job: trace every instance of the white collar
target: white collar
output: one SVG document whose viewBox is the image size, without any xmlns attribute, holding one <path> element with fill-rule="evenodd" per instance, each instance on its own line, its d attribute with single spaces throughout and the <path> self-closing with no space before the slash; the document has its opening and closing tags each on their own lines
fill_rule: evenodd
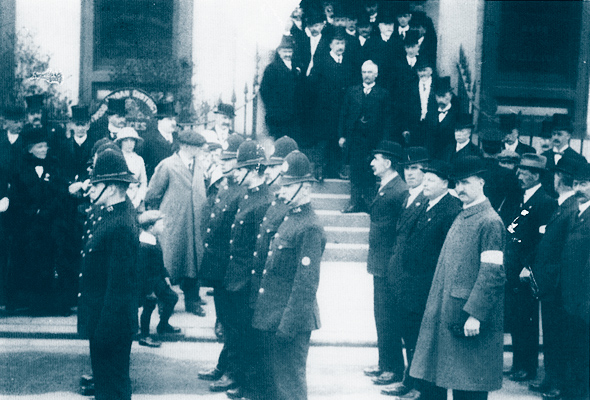
<svg viewBox="0 0 590 400">
<path fill-rule="evenodd" d="M 341 63 L 343 59 L 343 58 L 342 54 L 341 56 L 336 55 L 333 51 L 330 51 L 330 55 L 334 60 L 335 62 L 339 63 L 339 62 Z"/>
<path fill-rule="evenodd" d="M 579 204 L 579 215 L 583 214 L 590 206 L 590 201 L 588 201 L 585 203 Z"/>
<path fill-rule="evenodd" d="M 369 85 L 370 84 L 365 84 L 363 81 L 363 86 L 365 89 L 369 88 L 367 89 L 372 89 L 375 85 L 377 83 L 373 82 L 373 83 Z"/>
<path fill-rule="evenodd" d="M 543 184 L 539 183 L 538 184 L 530 188 L 525 190 L 524 194 L 523 203 L 529 202 L 527 201 L 530 200 L 530 199 L 542 185 Z"/>
<path fill-rule="evenodd" d="M 558 197 L 558 205 L 560 206 L 569 198 L 575 194 L 575 190 L 571 190 L 562 194 Z"/>
<path fill-rule="evenodd" d="M 359 36 L 359 39 L 361 46 L 365 46 L 364 45 L 367 39 L 365 37 L 361 36 Z"/>
<path fill-rule="evenodd" d="M 463 209 L 467 209 L 479 204 L 480 204 L 486 201 L 488 199 L 484 196 L 483 196 L 479 199 L 478 199 L 471 203 L 467 205 L 464 204 L 463 207 Z"/>
<path fill-rule="evenodd" d="M 449 103 L 444 109 L 440 109 L 439 107 L 438 112 L 440 113 L 445 113 L 449 111 L 452 106 L 452 103 Z"/>
<path fill-rule="evenodd" d="M 73 138 L 76 143 L 80 146 L 87 140 L 87 134 L 86 134 L 82 137 L 78 137 L 75 135 L 73 135 Z"/>
<path fill-rule="evenodd" d="M 557 153 L 563 154 L 565 150 L 569 147 L 569 144 L 564 145 L 561 149 L 557 149 L 556 147 L 553 147 L 553 151 Z"/>
<path fill-rule="evenodd" d="M 470 140 L 465 141 L 467 142 L 461 143 L 457 143 L 456 146 L 456 152 L 458 152 L 467 146 L 470 142 Z"/>
<path fill-rule="evenodd" d="M 516 147 L 517 147 L 519 143 L 518 139 L 514 144 L 510 145 L 506 143 L 505 144 L 505 149 L 515 152 L 516 152 Z"/>
<path fill-rule="evenodd" d="M 433 207 L 440 202 L 441 199 L 449 193 L 448 190 L 438 197 L 434 199 L 429 201 L 428 205 L 427 210 L 428 211 Z"/>
<path fill-rule="evenodd" d="M 400 26 L 398 27 L 398 31 L 401 35 L 401 33 L 409 32 L 407 31 L 411 28 L 410 27 L 408 24 L 406 27 L 402 27 Z"/>
<path fill-rule="evenodd" d="M 289 62 L 285 61 L 287 60 L 281 59 L 285 66 L 290 70 L 292 70 L 292 61 L 287 61 Z"/>
<path fill-rule="evenodd" d="M 161 135 L 163 137 L 169 142 L 172 143 L 173 139 L 173 135 L 170 133 L 165 133 L 161 131 L 158 131 Z"/>
<path fill-rule="evenodd" d="M 424 79 L 420 79 L 419 82 L 421 88 L 424 84 L 429 88 L 430 88 L 432 83 L 432 77 L 431 77 Z"/>
<path fill-rule="evenodd" d="M 383 35 L 383 33 L 381 33 L 381 37 L 384 42 L 388 42 L 391 37 L 391 34 L 388 36 Z"/>
<path fill-rule="evenodd" d="M 13 144 L 18 140 L 19 134 L 14 134 L 10 132 L 7 131 L 7 137 L 11 145 L 12 144 Z"/>
</svg>

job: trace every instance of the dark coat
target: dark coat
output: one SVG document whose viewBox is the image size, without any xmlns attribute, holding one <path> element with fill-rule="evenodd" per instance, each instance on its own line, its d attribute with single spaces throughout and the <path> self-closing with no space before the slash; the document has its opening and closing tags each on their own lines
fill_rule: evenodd
<svg viewBox="0 0 590 400">
<path fill-rule="evenodd" d="M 455 137 L 454 135 L 457 118 L 460 112 L 460 105 L 457 97 L 453 96 L 451 100 L 451 106 L 443 120 L 439 122 L 439 116 L 438 107 L 435 111 L 431 119 L 426 120 L 430 124 L 430 135 L 426 145 L 432 158 L 441 159 L 444 151 L 449 145 L 455 144 Z"/>
<path fill-rule="evenodd" d="M 505 275 L 502 260 L 504 244 L 504 228 L 501 220 L 487 200 L 462 211 L 456 218 L 447 235 L 440 254 L 431 287 L 410 372 L 411 376 L 431 382 L 440 387 L 468 391 L 495 391 L 502 387 L 503 351 L 503 319 Z M 480 334 L 472 338 L 456 337 L 449 328 L 455 324 L 463 325 L 469 315 L 481 321 Z"/>
<path fill-rule="evenodd" d="M 551 197 L 557 198 L 558 196 L 554 188 L 554 179 L 552 173 L 544 173 L 541 177 L 543 184 L 544 188 Z M 570 158 L 573 162 L 580 162 L 584 163 L 587 162 L 586 158 L 582 155 L 575 151 L 569 146 L 563 153 L 562 157 L 566 157 Z M 546 170 L 551 171 L 555 166 L 555 155 L 553 150 L 549 150 L 542 153 L 547 159 L 546 164 Z"/>
<path fill-rule="evenodd" d="M 3 173 L 11 180 L 14 175 L 19 169 L 19 167 L 24 155 L 23 135 L 21 133 L 16 141 L 12 144 L 9 141 L 6 131 L 2 130 L 0 133 L 0 173 Z"/>
<path fill-rule="evenodd" d="M 234 220 L 231 226 L 230 255 L 230 259 L 223 282 L 223 286 L 227 291 L 232 292 L 247 291 L 246 296 L 249 296 L 250 283 L 254 261 L 254 250 L 259 227 L 272 201 L 272 196 L 266 183 L 249 190 L 240 198 Z"/>
<path fill-rule="evenodd" d="M 87 228 L 86 243 L 84 247 L 78 311 L 78 332 L 82 336 L 103 344 L 125 340 L 137 332 L 137 284 L 139 277 L 137 270 L 139 246 L 139 232 L 137 226 L 135 209 L 128 198 L 126 201 L 109 207 L 93 207 L 85 224 Z"/>
<path fill-rule="evenodd" d="M 140 234 L 140 245 L 138 253 L 138 269 L 140 285 L 139 292 L 139 300 L 140 304 L 143 302 L 146 296 L 155 291 L 159 284 L 169 277 L 168 272 L 164 266 L 162 250 L 159 243 L 152 244 L 141 241 L 142 236 Z"/>
<path fill-rule="evenodd" d="M 535 148 L 531 146 L 519 141 L 517 146 L 516 147 L 515 152 L 520 155 L 527 153 L 531 153 L 535 154 L 536 152 Z"/>
<path fill-rule="evenodd" d="M 91 156 L 92 149 L 94 145 L 94 141 L 88 135 L 87 138 L 80 146 L 76 143 L 73 137 L 66 139 L 62 142 L 61 146 L 57 151 L 57 155 L 59 162 L 63 177 L 69 182 L 82 181 L 88 176 L 88 162 Z"/>
<path fill-rule="evenodd" d="M 399 111 L 399 122 L 401 131 L 410 131 L 410 146 L 428 146 L 430 142 L 430 137 L 433 133 L 431 127 L 434 126 L 434 120 L 438 117 L 434 83 L 437 77 L 433 76 L 428 99 L 427 112 L 424 120 L 421 119 L 420 83 L 418 79 L 412 80 L 405 86 L 401 88 L 402 92 L 398 107 Z"/>
<path fill-rule="evenodd" d="M 444 150 L 441 155 L 441 159 L 447 162 L 453 163 L 457 160 L 463 157 L 472 156 L 476 156 L 481 157 L 482 153 L 478 146 L 476 146 L 471 140 L 468 145 L 463 148 L 458 152 L 456 152 L 456 143 L 454 140 L 453 143 L 447 146 Z"/>
<path fill-rule="evenodd" d="M 588 209 L 579 217 L 577 212 L 571 216 L 570 224 L 570 228 L 564 245 L 564 249 L 562 254 L 560 286 L 564 308 L 568 314 L 583 319 L 588 325 L 590 316 L 590 209 Z"/>
<path fill-rule="evenodd" d="M 326 244 L 325 233 L 309 203 L 292 209 L 280 226 L 272 242 L 266 265 L 266 272 L 263 277 L 255 307 L 252 323 L 253 328 L 265 331 L 280 331 L 283 335 L 291 337 L 300 332 L 309 332 L 320 327 L 319 313 L 316 296 L 319 283 L 321 258 Z"/>
<path fill-rule="evenodd" d="M 174 145 L 166 140 L 159 132 L 156 127 L 146 130 L 143 136 L 144 141 L 142 147 L 137 153 L 144 159 L 148 180 L 151 179 L 157 165 L 163 160 L 173 155 Z"/>
<path fill-rule="evenodd" d="M 572 219 L 578 212 L 578 202 L 573 194 L 561 204 L 555 211 L 547 222 L 546 227 L 542 229 L 543 233 L 537 248 L 532 268 L 535 278 L 540 290 L 540 295 L 542 300 L 552 300 L 560 303 L 561 297 L 557 290 L 559 286 L 562 255 Z"/>
<path fill-rule="evenodd" d="M 410 219 L 414 222 L 410 226 L 406 225 L 397 231 L 396 241 L 388 269 L 388 276 L 392 289 L 392 294 L 396 299 L 396 303 L 407 309 L 421 314 L 424 310 L 439 255 L 447 233 L 456 217 L 461 210 L 461 201 L 447 193 L 436 205 L 427 211 L 428 201 L 418 207 L 417 217 Z"/>
<path fill-rule="evenodd" d="M 369 207 L 370 211 L 369 254 L 368 252 L 367 269 L 368 273 L 378 277 L 385 277 L 388 263 L 392 253 L 396 232 L 395 228 L 399 217 L 403 210 L 402 207 L 404 202 L 408 195 L 407 185 L 400 176 L 396 176 L 380 190 Z"/>
<path fill-rule="evenodd" d="M 485 181 L 484 192 L 490 201 L 492 206 L 500 216 L 506 226 L 512 221 L 523 197 L 523 192 L 519 185 L 516 175 L 516 171 L 511 169 L 500 166 L 498 162 L 495 158 L 485 158 L 487 166 L 487 170 L 485 174 Z"/>
</svg>

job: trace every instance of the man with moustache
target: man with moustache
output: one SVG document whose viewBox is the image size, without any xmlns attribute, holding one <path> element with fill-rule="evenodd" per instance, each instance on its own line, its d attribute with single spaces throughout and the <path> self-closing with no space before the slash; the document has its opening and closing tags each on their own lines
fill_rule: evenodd
<svg viewBox="0 0 590 400">
<path fill-rule="evenodd" d="M 234 133 L 232 129 L 232 122 L 235 117 L 235 109 L 231 104 L 220 103 L 214 111 L 216 117 L 213 129 L 203 131 L 203 136 L 208 143 L 218 143 L 224 149 L 226 149 L 228 145 L 227 140 L 230 135 Z"/>
<path fill-rule="evenodd" d="M 519 140 L 519 134 L 520 126 L 519 115 L 515 114 L 503 114 L 499 116 L 500 120 L 500 130 L 504 133 L 504 137 L 502 141 L 504 146 L 504 149 L 515 152 L 520 155 L 527 153 L 536 153 L 536 150 L 531 146 L 527 145 Z"/>
<path fill-rule="evenodd" d="M 387 280 L 387 266 L 395 243 L 396 225 L 403 209 L 403 205 L 408 195 L 406 184 L 396 171 L 398 164 L 403 158 L 403 151 L 399 143 L 383 140 L 373 152 L 371 167 L 375 176 L 379 179 L 380 183 L 377 195 L 369 206 L 370 215 L 369 250 L 367 262 L 367 272 L 373 276 L 374 291 L 374 315 L 377 333 L 378 364 L 364 369 L 364 374 L 386 384 L 401 380 L 404 364 L 400 338 L 393 324 L 394 320 L 389 300 L 391 290 Z"/>
<path fill-rule="evenodd" d="M 437 111 L 430 120 L 431 133 L 427 145 L 430 155 L 435 159 L 441 159 L 442 153 L 444 149 L 455 142 L 455 125 L 460 112 L 457 98 L 454 94 L 451 85 L 451 80 L 449 76 L 441 77 L 435 80 L 434 91 L 435 99 L 437 106 Z"/>
<path fill-rule="evenodd" d="M 506 262 L 507 279 L 506 292 L 506 319 L 507 331 L 511 333 L 513 348 L 513 361 L 512 368 L 508 373 L 510 379 L 516 381 L 524 381 L 534 379 L 537 373 L 539 342 L 539 315 L 538 300 L 534 297 L 528 282 L 522 282 L 519 277 L 532 265 L 537 248 L 542 236 L 540 232 L 540 227 L 546 225 L 557 206 L 556 201 L 549 196 L 541 184 L 541 175 L 545 173 L 546 157 L 535 154 L 522 154 L 517 171 L 517 176 L 520 187 L 524 192 L 520 206 L 516 209 L 511 222 L 507 227 Z"/>
<path fill-rule="evenodd" d="M 481 156 L 481 150 L 471 141 L 472 132 L 474 127 L 473 120 L 473 116 L 470 114 L 462 114 L 459 115 L 455 124 L 454 135 L 454 141 L 444 149 L 441 155 L 441 159 L 448 162 L 453 163 L 461 158 L 469 156 Z"/>
</svg>

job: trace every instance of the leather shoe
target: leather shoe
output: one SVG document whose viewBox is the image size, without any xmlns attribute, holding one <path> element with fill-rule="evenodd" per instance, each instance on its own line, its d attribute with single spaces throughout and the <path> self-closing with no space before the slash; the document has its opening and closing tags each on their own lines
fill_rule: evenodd
<svg viewBox="0 0 590 400">
<path fill-rule="evenodd" d="M 355 205 L 354 205 L 352 205 L 347 208 L 341 211 L 343 213 L 360 213 L 365 211 L 360 207 Z"/>
<path fill-rule="evenodd" d="M 209 390 L 213 392 L 221 392 L 236 388 L 237 387 L 237 383 L 229 376 L 225 374 L 220 378 L 220 379 L 213 383 L 209 386 Z"/>
<path fill-rule="evenodd" d="M 223 375 L 223 371 L 222 371 L 215 367 L 215 368 L 210 369 L 205 371 L 202 371 L 198 373 L 198 378 L 202 380 L 209 381 L 216 381 L 220 379 Z"/>
<path fill-rule="evenodd" d="M 158 348 L 161 347 L 161 342 L 155 340 L 148 336 L 146 337 L 142 337 L 138 340 L 138 344 L 142 346 L 154 348 Z"/>
<path fill-rule="evenodd" d="M 534 382 L 530 384 L 529 385 L 529 390 L 533 392 L 541 393 L 545 393 L 551 389 L 551 387 L 548 381 L 543 380 L 543 381 L 538 382 Z"/>
<path fill-rule="evenodd" d="M 373 378 L 372 380 L 375 385 L 388 385 L 397 382 L 401 382 L 402 380 L 402 376 L 392 372 L 383 372 L 382 374 L 378 376 Z"/>
<path fill-rule="evenodd" d="M 543 400 L 557 400 L 562 398 L 562 392 L 558 389 L 553 389 L 542 393 Z"/>
<path fill-rule="evenodd" d="M 200 317 L 204 317 L 206 316 L 206 312 L 205 311 L 200 304 L 195 306 L 185 308 L 187 312 L 195 315 Z"/>
<path fill-rule="evenodd" d="M 227 397 L 231 399 L 248 400 L 250 399 L 246 397 L 245 398 L 244 392 L 241 387 L 236 388 L 228 390 L 226 393 Z"/>
<path fill-rule="evenodd" d="M 169 324 L 165 324 L 167 325 L 158 325 L 157 328 L 157 333 L 161 335 L 166 334 L 180 334 L 182 330 L 180 328 L 174 327 Z"/>
<path fill-rule="evenodd" d="M 92 383 L 88 385 L 84 385 L 80 386 L 80 394 L 84 396 L 94 396 L 95 392 L 95 390 L 94 383 Z"/>
<path fill-rule="evenodd" d="M 536 374 L 528 372 L 524 370 L 520 370 L 515 372 L 509 376 L 509 379 L 516 382 L 521 382 L 531 380 L 535 378 Z"/>
<path fill-rule="evenodd" d="M 409 392 L 402 396 L 395 396 L 395 400 L 417 400 L 421 399 L 421 393 L 415 389 L 411 389 Z M 386 387 L 385 389 L 381 390 L 381 394 L 394 396 L 388 392 Z"/>
<path fill-rule="evenodd" d="M 399 383 L 394 383 L 394 384 L 381 390 L 381 393 L 384 394 L 393 396 L 397 396 L 401 397 L 407 395 L 411 390 L 411 388 L 403 384 L 403 382 L 397 382 Z"/>
<path fill-rule="evenodd" d="M 372 377 L 375 377 L 381 375 L 383 372 L 379 366 L 377 365 L 375 366 L 368 367 L 363 370 L 364 375 Z"/>
<path fill-rule="evenodd" d="M 94 381 L 93 376 L 88 374 L 89 375 L 82 375 L 80 379 L 80 386 L 87 386 L 94 383 Z"/>
</svg>

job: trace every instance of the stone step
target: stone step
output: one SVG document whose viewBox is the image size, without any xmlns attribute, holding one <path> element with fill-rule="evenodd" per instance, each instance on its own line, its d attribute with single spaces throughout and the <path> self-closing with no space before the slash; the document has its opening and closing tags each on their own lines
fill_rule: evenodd
<svg viewBox="0 0 590 400">
<path fill-rule="evenodd" d="M 366 262 L 368 253 L 368 244 L 364 243 L 335 243 L 327 242 L 325 250 L 321 261 L 330 262 L 348 262 L 359 263 Z"/>
<path fill-rule="evenodd" d="M 350 194 L 350 183 L 348 180 L 332 179 L 327 179 L 323 181 L 325 182 L 313 184 L 312 193 L 319 193 L 342 194 Z"/>
<path fill-rule="evenodd" d="M 324 228 L 328 242 L 331 243 L 343 243 L 364 244 L 368 243 L 369 227 L 360 227 L 338 226 L 325 226 Z"/>
<path fill-rule="evenodd" d="M 362 213 L 344 214 L 337 210 L 328 210 L 316 209 L 316 214 L 318 215 L 320 222 L 323 226 L 336 226 L 359 227 L 369 227 L 370 219 L 368 214 Z"/>
<path fill-rule="evenodd" d="M 312 205 L 315 210 L 332 210 L 341 211 L 349 206 L 350 196 L 347 194 L 318 193 L 317 193 L 312 193 Z"/>
</svg>

